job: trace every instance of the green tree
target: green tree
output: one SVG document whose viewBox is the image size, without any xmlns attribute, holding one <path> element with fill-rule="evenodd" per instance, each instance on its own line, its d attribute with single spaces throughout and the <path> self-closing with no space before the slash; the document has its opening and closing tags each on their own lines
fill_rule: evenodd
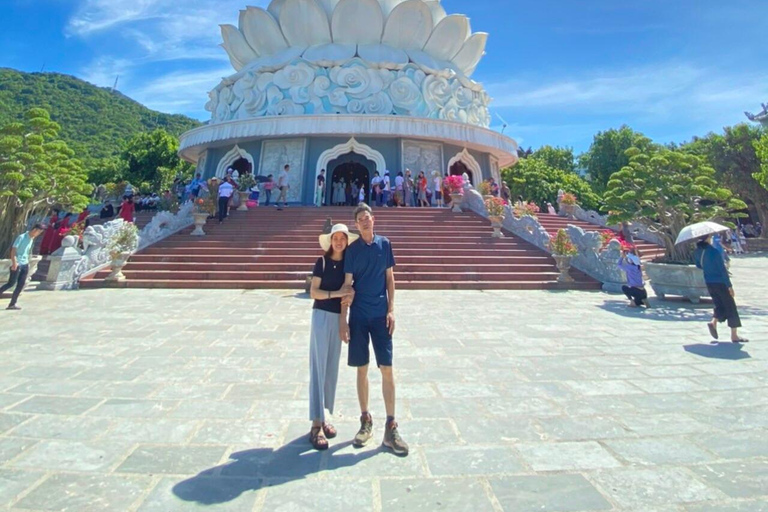
<svg viewBox="0 0 768 512">
<path fill-rule="evenodd" d="M 86 207 L 92 187 L 87 183 L 87 175 L 80 161 L 74 158 L 74 152 L 62 141 L 58 139 L 59 125 L 51 120 L 48 112 L 43 109 L 35 108 L 28 111 L 23 122 L 12 122 L 0 128 L 0 255 L 6 255 L 16 235 L 25 229 L 30 216 L 46 212 L 52 205 L 59 205 L 70 210 L 78 211 Z"/>
<path fill-rule="evenodd" d="M 716 172 L 707 162 L 705 158 L 682 151 L 656 147 L 647 151 L 633 146 L 627 152 L 629 164 L 610 177 L 604 197 L 605 203 L 610 212 L 609 222 L 633 221 L 642 223 L 663 240 L 668 260 L 689 263 L 692 250 L 691 244 L 675 245 L 676 238 L 684 227 L 692 223 L 716 219 L 721 221 L 735 212 L 746 207 L 744 202 L 734 197 L 731 191 L 719 185 L 715 177 Z"/>
<path fill-rule="evenodd" d="M 766 189 L 768 190 L 768 134 L 764 134 L 761 138 L 754 142 L 756 153 L 760 161 L 760 171 L 753 173 L 753 177 Z"/>
<path fill-rule="evenodd" d="M 729 188 L 752 207 L 763 225 L 768 222 L 768 190 L 761 186 L 755 174 L 761 175 L 761 162 L 756 151 L 755 143 L 759 143 L 763 132 L 760 127 L 743 124 L 725 128 L 723 134 L 710 133 L 705 137 L 695 139 L 691 142 L 682 146 L 682 150 L 698 155 L 705 156 L 716 171 L 716 179 L 725 187 Z M 765 229 L 761 237 L 768 237 L 768 233 Z"/>
<path fill-rule="evenodd" d="M 593 189 L 596 193 L 601 193 L 605 190 L 611 175 L 619 171 L 630 162 L 625 152 L 631 147 L 636 147 L 644 151 L 650 149 L 652 141 L 625 125 L 618 129 L 610 129 L 604 132 L 599 132 L 594 138 L 590 149 L 580 157 L 579 162 L 580 166 L 585 169 Z"/>
<path fill-rule="evenodd" d="M 516 166 L 502 170 L 502 177 L 508 186 L 512 197 L 522 196 L 526 201 L 532 201 L 539 205 L 549 202 L 556 204 L 558 192 L 561 189 L 576 195 L 583 208 L 596 210 L 599 206 L 600 198 L 592 190 L 589 184 L 575 173 L 552 167 L 542 160 L 535 158 L 522 159 Z"/>
<path fill-rule="evenodd" d="M 530 157 L 542 161 L 547 165 L 553 168 L 569 172 L 575 172 L 575 158 L 572 148 L 553 147 L 546 144 L 534 152 Z"/>
<path fill-rule="evenodd" d="M 148 133 L 139 133 L 130 140 L 121 154 L 122 166 L 120 177 L 132 183 L 158 191 L 168 188 L 177 174 L 191 175 L 193 167 L 178 157 L 179 140 L 161 128 Z"/>
</svg>

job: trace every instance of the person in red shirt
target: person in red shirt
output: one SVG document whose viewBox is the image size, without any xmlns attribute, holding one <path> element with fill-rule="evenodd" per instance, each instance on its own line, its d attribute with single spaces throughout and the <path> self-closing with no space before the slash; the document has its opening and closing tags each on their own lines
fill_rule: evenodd
<svg viewBox="0 0 768 512">
<path fill-rule="evenodd" d="M 121 218 L 126 222 L 134 222 L 135 206 L 133 200 L 133 196 L 126 196 L 122 204 L 120 209 L 119 216 Z"/>
<path fill-rule="evenodd" d="M 48 255 L 52 253 L 51 247 L 56 236 L 56 226 L 55 226 L 58 221 L 59 211 L 54 211 L 50 218 L 41 242 L 40 251 L 40 255 Z"/>
</svg>

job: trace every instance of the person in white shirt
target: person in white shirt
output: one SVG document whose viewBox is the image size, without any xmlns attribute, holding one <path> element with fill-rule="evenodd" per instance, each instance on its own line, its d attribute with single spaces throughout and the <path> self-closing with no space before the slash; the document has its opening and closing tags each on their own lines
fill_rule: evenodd
<svg viewBox="0 0 768 512">
<path fill-rule="evenodd" d="M 404 184 L 405 180 L 402 172 L 399 172 L 395 180 L 395 198 L 394 202 L 395 206 L 404 206 Z"/>
<path fill-rule="evenodd" d="M 371 181 L 372 193 L 372 197 L 371 202 L 376 204 L 376 206 L 381 206 L 381 198 L 382 196 L 380 188 L 381 186 L 381 179 L 379 175 L 378 171 L 374 171 L 374 176 Z"/>
<path fill-rule="evenodd" d="M 219 223 L 221 224 L 226 217 L 228 216 L 229 202 L 235 190 L 229 179 L 227 179 L 220 184 L 218 190 L 218 211 Z"/>
<path fill-rule="evenodd" d="M 280 206 L 281 199 L 285 208 L 287 205 L 287 193 L 290 188 L 289 182 L 289 178 L 288 174 L 290 170 L 290 165 L 286 164 L 283 170 L 279 173 L 277 182 L 277 186 L 280 192 L 280 193 L 276 202 L 276 206 L 278 210 L 283 210 Z"/>
<path fill-rule="evenodd" d="M 385 169 L 383 180 L 382 178 L 383 184 L 383 203 L 384 207 L 388 207 L 389 205 L 391 194 L 391 184 L 390 180 L 389 171 Z"/>
<path fill-rule="evenodd" d="M 434 196 L 436 201 L 436 205 L 439 209 L 443 207 L 442 186 L 442 180 L 439 172 L 434 170 L 433 174 Z"/>
<path fill-rule="evenodd" d="M 360 186 L 360 187 L 358 195 L 358 202 L 361 203 L 365 202 L 366 197 L 365 190 L 365 186 L 364 184 Z"/>
</svg>

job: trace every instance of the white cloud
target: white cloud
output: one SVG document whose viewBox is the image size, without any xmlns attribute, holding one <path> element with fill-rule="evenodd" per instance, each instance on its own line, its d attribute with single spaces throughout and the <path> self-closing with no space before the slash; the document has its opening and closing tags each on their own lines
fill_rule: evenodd
<svg viewBox="0 0 768 512">
<path fill-rule="evenodd" d="M 223 77 L 231 74 L 232 70 L 228 66 L 222 68 L 202 71 L 176 72 L 164 75 L 135 88 L 131 88 L 123 91 L 137 101 L 155 110 L 176 113 L 184 113 L 201 117 L 205 115 L 204 106 L 208 99 L 207 93 L 215 87 Z"/>
<path fill-rule="evenodd" d="M 621 116 L 626 115 L 635 119 L 661 121 L 684 118 L 706 121 L 720 120 L 728 113 L 740 115 L 742 111 L 768 95 L 768 72 L 747 72 L 725 73 L 721 70 L 687 64 L 668 63 L 659 65 L 608 71 L 594 71 L 570 78 L 552 80 L 547 83 L 535 83 L 531 80 L 514 80 L 488 84 L 489 93 L 494 97 L 493 107 L 518 110 L 529 109 L 556 111 L 591 118 L 601 115 Z"/>
</svg>

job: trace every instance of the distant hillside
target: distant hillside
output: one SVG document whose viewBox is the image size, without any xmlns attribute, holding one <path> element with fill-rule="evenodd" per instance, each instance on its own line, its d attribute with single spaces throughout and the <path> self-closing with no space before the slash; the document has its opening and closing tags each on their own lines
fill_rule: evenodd
<svg viewBox="0 0 768 512">
<path fill-rule="evenodd" d="M 116 155 L 127 140 L 138 132 L 162 128 L 177 136 L 188 130 L 201 125 L 198 121 L 182 115 L 171 115 L 153 111 L 120 93 L 96 86 L 71 76 L 55 73 L 26 73 L 0 67 L 0 125 L 21 118 L 26 110 L 32 107 L 42 107 L 49 111 L 53 119 L 62 126 L 60 135 L 76 152 L 89 170 L 101 159 Z"/>
</svg>

